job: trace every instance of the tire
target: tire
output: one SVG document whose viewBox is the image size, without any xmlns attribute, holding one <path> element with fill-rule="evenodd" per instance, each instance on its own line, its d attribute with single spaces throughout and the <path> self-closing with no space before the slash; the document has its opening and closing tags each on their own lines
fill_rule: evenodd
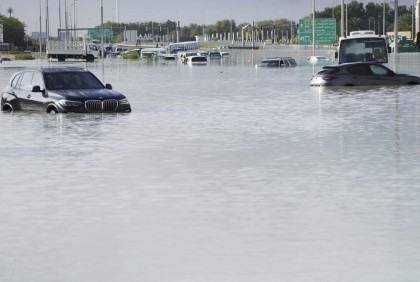
<svg viewBox="0 0 420 282">
<path fill-rule="evenodd" d="M 12 112 L 13 110 L 12 106 L 8 104 L 5 104 L 2 109 L 3 112 Z"/>
<path fill-rule="evenodd" d="M 90 54 L 86 56 L 86 61 L 89 62 L 94 62 L 94 56 Z"/>
<path fill-rule="evenodd" d="M 47 113 L 50 113 L 48 114 L 54 115 L 58 113 L 59 112 L 55 106 L 49 106 L 47 109 Z"/>
</svg>

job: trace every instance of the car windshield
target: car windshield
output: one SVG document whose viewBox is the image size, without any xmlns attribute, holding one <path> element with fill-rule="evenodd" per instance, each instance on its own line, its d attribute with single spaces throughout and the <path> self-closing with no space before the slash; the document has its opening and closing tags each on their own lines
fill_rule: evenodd
<svg viewBox="0 0 420 282">
<path fill-rule="evenodd" d="M 44 75 L 45 77 L 46 88 L 50 90 L 77 89 L 99 89 L 104 88 L 103 84 L 90 72 L 61 72 L 59 73 L 48 73 Z"/>
<path fill-rule="evenodd" d="M 337 72 L 338 72 L 338 68 L 327 66 L 329 67 L 324 67 L 320 72 L 319 70 L 318 74 L 333 74 Z"/>
<path fill-rule="evenodd" d="M 279 65 L 279 61 L 277 60 L 274 60 L 270 61 L 263 61 L 258 65 L 261 67 L 278 67 Z"/>
</svg>

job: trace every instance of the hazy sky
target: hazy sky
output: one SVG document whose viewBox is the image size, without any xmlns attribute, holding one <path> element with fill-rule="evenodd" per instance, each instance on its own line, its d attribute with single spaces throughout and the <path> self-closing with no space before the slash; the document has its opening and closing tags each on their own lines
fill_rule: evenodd
<svg viewBox="0 0 420 282">
<path fill-rule="evenodd" d="M 312 10 L 312 0 L 261 0 L 257 1 L 245 0 L 199 0 L 185 1 L 163 0 L 103 0 L 104 14 L 104 21 L 135 22 L 143 22 L 147 21 L 162 22 L 169 20 L 180 21 L 181 27 L 192 23 L 203 24 L 213 24 L 218 21 L 232 18 L 237 24 L 268 19 L 288 18 L 295 21 L 310 14 Z M 68 24 L 80 28 L 92 27 L 100 24 L 101 8 L 101 0 L 47 0 L 49 4 L 50 26 L 51 34 L 56 34 L 59 26 L 59 2 L 61 1 L 62 20 L 62 28 L 64 28 L 64 7 L 66 1 L 68 12 Z M 0 14 L 9 15 L 6 10 L 10 7 L 14 10 L 12 16 L 17 18 L 28 26 L 27 32 L 40 31 L 40 10 L 41 14 L 42 30 L 45 31 L 46 0 L 0 0 Z M 322 11 L 326 7 L 339 5 L 342 0 L 315 0 L 315 10 Z M 411 6 L 413 0 L 399 0 L 399 5 L 406 5 Z M 384 3 L 381 1 L 365 1 L 359 0 L 359 4 L 371 2 Z"/>
</svg>

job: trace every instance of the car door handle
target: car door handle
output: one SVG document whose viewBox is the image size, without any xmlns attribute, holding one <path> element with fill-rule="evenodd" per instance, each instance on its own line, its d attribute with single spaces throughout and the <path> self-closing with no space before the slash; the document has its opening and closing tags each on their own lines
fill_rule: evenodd
<svg viewBox="0 0 420 282">
<path fill-rule="evenodd" d="M 32 97 L 31 96 L 29 93 L 27 96 L 28 99 Z"/>
</svg>

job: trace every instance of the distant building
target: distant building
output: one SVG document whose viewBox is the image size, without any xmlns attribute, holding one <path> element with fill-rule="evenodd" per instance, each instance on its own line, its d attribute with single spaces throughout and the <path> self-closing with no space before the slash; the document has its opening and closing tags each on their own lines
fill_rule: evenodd
<svg viewBox="0 0 420 282">
<path fill-rule="evenodd" d="M 45 32 L 32 32 L 31 37 L 32 41 L 35 42 L 39 42 L 39 41 L 41 37 L 41 42 L 44 46 L 46 43 L 47 37 L 47 33 Z"/>
<path fill-rule="evenodd" d="M 0 43 L 4 43 L 3 38 L 3 24 L 0 23 Z"/>
<path fill-rule="evenodd" d="M 4 43 L 3 30 L 3 24 L 0 23 L 0 51 L 10 51 L 11 48 L 10 43 Z"/>
<path fill-rule="evenodd" d="M 420 32 L 420 0 L 417 0 L 415 6 L 415 13 L 414 17 L 415 19 L 415 28 L 413 29 L 417 32 Z"/>
</svg>

